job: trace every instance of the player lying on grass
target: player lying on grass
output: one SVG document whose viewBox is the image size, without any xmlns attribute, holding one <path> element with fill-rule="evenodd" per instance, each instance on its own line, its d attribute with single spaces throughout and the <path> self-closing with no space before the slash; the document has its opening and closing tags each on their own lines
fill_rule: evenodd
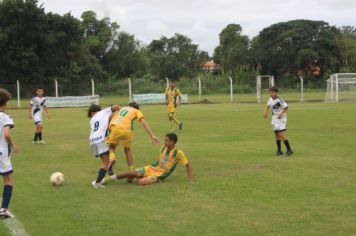
<svg viewBox="0 0 356 236">
<path fill-rule="evenodd" d="M 4 182 L 3 195 L 2 203 L 0 211 L 0 218 L 2 219 L 15 217 L 8 209 L 12 194 L 13 186 L 12 174 L 13 170 L 11 162 L 11 150 L 14 150 L 16 154 L 18 151 L 18 147 L 13 143 L 10 131 L 14 126 L 13 120 L 10 116 L 5 113 L 6 106 L 12 95 L 7 91 L 3 89 L 0 89 L 0 173 L 3 177 Z"/>
<path fill-rule="evenodd" d="M 176 118 L 176 111 L 177 106 L 181 104 L 181 93 L 179 89 L 177 87 L 176 89 L 175 81 L 170 79 L 169 86 L 165 91 L 165 98 L 167 103 L 168 109 L 168 116 L 170 123 L 172 131 L 173 129 L 173 122 L 177 124 L 179 126 L 179 130 L 182 130 L 183 127 L 183 123 Z M 178 102 L 177 100 L 178 97 Z"/>
<path fill-rule="evenodd" d="M 185 166 L 186 166 L 188 177 L 188 181 L 192 183 L 192 169 L 190 164 L 182 151 L 176 148 L 176 144 L 178 140 L 177 134 L 172 133 L 168 133 L 165 138 L 164 145 L 160 152 L 158 161 L 150 165 L 144 166 L 146 167 L 136 169 L 135 171 L 131 171 L 107 177 L 103 179 L 102 184 L 105 184 L 117 179 L 132 178 L 137 178 L 136 184 L 140 185 L 146 185 L 151 184 L 165 180 L 175 169 L 178 163 L 179 162 Z"/>
<path fill-rule="evenodd" d="M 275 135 L 277 147 L 277 151 L 276 155 L 278 156 L 283 155 L 283 153 L 281 149 L 281 141 L 282 139 L 287 149 L 287 156 L 289 156 L 293 154 L 294 153 L 291 148 L 286 134 L 286 129 L 287 117 L 286 113 L 288 109 L 288 106 L 286 102 L 277 95 L 279 91 L 277 87 L 272 87 L 269 89 L 270 95 L 270 97 L 267 103 L 266 109 L 265 109 L 264 113 L 264 117 L 267 118 L 269 109 L 271 109 L 272 113 L 272 124 Z"/>
<path fill-rule="evenodd" d="M 139 109 L 139 104 L 133 102 L 126 106 L 122 107 L 118 112 L 114 113 L 109 125 L 109 135 L 106 140 L 106 143 L 109 144 L 109 157 L 110 161 L 109 174 L 113 176 L 113 167 L 116 162 L 116 157 L 115 153 L 117 145 L 123 145 L 125 153 L 129 171 L 134 170 L 133 163 L 133 157 L 131 149 L 131 145 L 133 134 L 133 122 L 137 119 L 143 126 L 147 132 L 151 139 L 154 144 L 159 143 L 159 139 L 154 135 L 144 117 L 142 113 Z"/>
<path fill-rule="evenodd" d="M 113 113 L 119 110 L 120 106 L 116 105 L 106 108 L 102 110 L 100 106 L 94 104 L 89 107 L 87 117 L 91 118 L 90 123 L 90 134 L 89 141 L 93 152 L 96 157 L 100 157 L 101 161 L 101 164 L 96 180 L 93 181 L 92 184 L 94 188 L 103 187 L 100 184 L 101 180 L 105 177 L 107 171 L 108 171 L 110 163 L 109 158 L 109 147 L 105 140 L 107 136 L 108 132 L 108 128 L 111 117 Z"/>
<path fill-rule="evenodd" d="M 29 119 L 33 119 L 34 123 L 36 127 L 33 143 L 36 144 L 45 144 L 45 143 L 42 139 L 43 124 L 42 119 L 42 114 L 44 109 L 47 113 L 47 117 L 49 120 L 50 116 L 50 115 L 48 111 L 46 101 L 44 97 L 43 98 L 44 91 L 42 87 L 37 87 L 35 93 L 36 91 L 36 96 L 31 99 L 28 109 L 29 117 Z"/>
</svg>

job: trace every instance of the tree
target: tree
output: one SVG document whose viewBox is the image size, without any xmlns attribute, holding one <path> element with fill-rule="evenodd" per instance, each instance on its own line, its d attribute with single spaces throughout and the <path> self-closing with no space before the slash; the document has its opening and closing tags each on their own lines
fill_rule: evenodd
<svg viewBox="0 0 356 236">
<path fill-rule="evenodd" d="M 149 44 L 148 49 L 148 53 L 150 60 L 150 70 L 153 74 L 162 79 L 166 77 L 173 78 L 178 78 L 184 76 L 190 76 L 201 70 L 203 61 L 204 63 L 207 59 L 207 53 L 202 51 L 198 50 L 198 45 L 192 43 L 191 39 L 184 35 L 179 34 L 175 34 L 172 38 L 162 37 L 158 40 L 154 40 Z"/>
<path fill-rule="evenodd" d="M 134 35 L 130 35 L 129 33 L 123 32 L 119 32 L 117 38 L 113 42 L 113 44 L 111 48 L 103 59 L 103 65 L 105 70 L 112 74 L 116 74 L 120 78 L 126 78 L 133 75 L 142 73 L 142 69 L 146 67 L 144 60 L 142 57 L 141 48 L 140 42 L 135 39 Z"/>
<path fill-rule="evenodd" d="M 256 57 L 255 65 L 261 65 L 261 73 L 266 74 L 272 74 L 279 78 L 285 76 L 296 75 L 298 70 L 307 68 L 307 65 L 316 61 L 321 68 L 323 74 L 332 71 L 337 72 L 340 65 L 339 61 L 340 57 L 340 49 L 337 40 L 339 33 L 335 27 L 329 25 L 325 22 L 321 21 L 301 20 L 295 20 L 274 24 L 262 30 L 259 35 L 252 40 L 251 48 L 252 54 Z"/>
<path fill-rule="evenodd" d="M 219 46 L 216 47 L 214 51 L 214 61 L 220 64 L 224 72 L 233 73 L 240 69 L 247 64 L 248 58 L 249 41 L 248 37 L 242 34 L 242 27 L 238 24 L 229 24 L 223 29 L 219 35 Z"/>
<path fill-rule="evenodd" d="M 341 34 L 338 38 L 338 43 L 340 47 L 341 53 L 341 59 L 342 65 L 340 71 L 341 72 L 356 72 L 356 28 L 351 26 L 345 26 L 339 29 Z"/>
</svg>

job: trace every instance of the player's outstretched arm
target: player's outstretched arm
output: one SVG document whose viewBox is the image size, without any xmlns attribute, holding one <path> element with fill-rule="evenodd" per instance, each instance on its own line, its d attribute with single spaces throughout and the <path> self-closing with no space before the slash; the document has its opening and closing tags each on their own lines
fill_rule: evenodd
<svg viewBox="0 0 356 236">
<path fill-rule="evenodd" d="M 188 164 L 187 162 L 186 166 L 187 170 L 188 178 L 189 183 L 192 183 L 192 168 L 189 162 Z"/>
<path fill-rule="evenodd" d="M 19 149 L 17 145 L 13 143 L 11 136 L 10 129 L 10 127 L 5 127 L 4 130 L 4 137 L 8 144 L 10 145 L 11 149 L 13 149 L 15 153 L 18 153 L 19 151 Z"/>
<path fill-rule="evenodd" d="M 144 118 L 141 118 L 140 121 L 143 126 L 147 132 L 151 139 L 153 144 L 159 144 L 159 140 L 153 133 L 147 122 L 146 122 Z"/>
<path fill-rule="evenodd" d="M 268 116 L 269 106 L 266 106 L 263 116 L 265 118 L 269 117 Z"/>
<path fill-rule="evenodd" d="M 47 107 L 48 106 L 44 106 L 44 110 L 46 111 L 47 117 L 49 120 L 51 118 L 51 114 L 50 116 L 49 111 Z"/>
<path fill-rule="evenodd" d="M 28 110 L 28 115 L 29 119 L 32 119 L 32 106 L 34 105 L 30 104 L 29 103 Z"/>
</svg>

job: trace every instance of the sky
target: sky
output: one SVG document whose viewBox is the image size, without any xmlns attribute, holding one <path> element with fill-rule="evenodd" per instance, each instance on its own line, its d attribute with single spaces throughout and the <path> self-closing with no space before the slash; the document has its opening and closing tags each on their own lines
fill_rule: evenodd
<svg viewBox="0 0 356 236">
<path fill-rule="evenodd" d="M 62 14 L 70 12 L 75 16 L 79 18 L 82 12 L 89 10 L 95 11 L 99 18 L 110 17 L 112 21 L 118 22 L 121 30 L 134 34 L 137 38 L 147 44 L 154 39 L 158 39 L 162 36 L 171 36 L 175 33 L 185 34 L 192 39 L 194 43 L 199 44 L 201 50 L 208 51 L 211 55 L 219 41 L 219 34 L 226 25 L 232 23 L 237 23 L 241 25 L 243 29 L 243 33 L 247 35 L 251 38 L 257 35 L 264 28 L 269 26 L 274 23 L 296 19 L 301 19 L 322 20 L 327 22 L 331 25 L 339 26 L 346 25 L 352 25 L 356 26 L 356 0 L 286 0 L 282 1 L 276 0 L 166 0 L 40 0 L 47 12 L 52 12 Z"/>
</svg>

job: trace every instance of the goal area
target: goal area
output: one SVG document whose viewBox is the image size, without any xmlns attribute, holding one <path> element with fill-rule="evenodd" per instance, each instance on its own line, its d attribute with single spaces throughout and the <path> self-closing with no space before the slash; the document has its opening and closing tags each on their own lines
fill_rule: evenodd
<svg viewBox="0 0 356 236">
<path fill-rule="evenodd" d="M 325 101 L 330 102 L 349 101 L 356 100 L 356 73 L 338 73 L 336 74 L 332 74 L 328 80 L 327 81 L 327 93 L 326 91 Z"/>
<path fill-rule="evenodd" d="M 256 77 L 256 92 L 257 90 L 256 98 L 258 103 L 261 103 L 262 99 L 261 90 L 262 92 L 262 81 L 264 80 L 268 80 L 268 88 L 269 88 L 275 85 L 274 76 L 268 75 L 260 75 Z"/>
</svg>

